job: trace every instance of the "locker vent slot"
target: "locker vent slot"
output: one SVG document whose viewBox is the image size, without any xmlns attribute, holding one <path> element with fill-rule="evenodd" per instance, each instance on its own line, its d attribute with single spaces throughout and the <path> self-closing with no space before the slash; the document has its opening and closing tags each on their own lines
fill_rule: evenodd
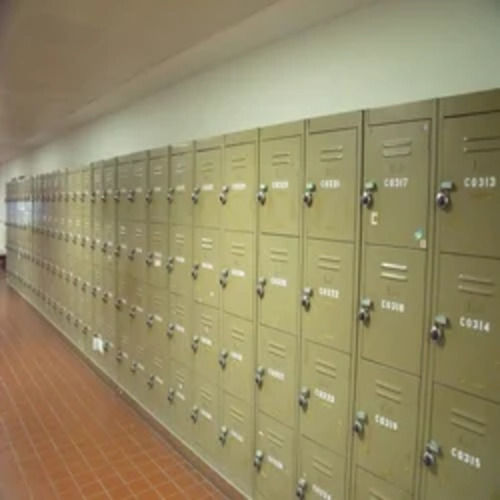
<svg viewBox="0 0 500 500">
<path fill-rule="evenodd" d="M 231 330 L 231 337 L 235 340 L 241 342 L 243 342 L 245 339 L 245 335 L 244 331 L 236 327 L 232 327 Z"/>
<path fill-rule="evenodd" d="M 318 256 L 318 268 L 329 271 L 339 271 L 341 268 L 340 264 L 341 260 L 339 257 L 333 256 L 323 255 Z"/>
<path fill-rule="evenodd" d="M 318 359 L 315 364 L 316 372 L 327 377 L 335 379 L 337 378 L 337 371 L 335 366 L 328 362 L 320 359 Z"/>
<path fill-rule="evenodd" d="M 275 167 L 286 166 L 290 166 L 292 162 L 291 159 L 291 153 L 289 152 L 278 152 L 280 153 L 276 153 L 272 154 L 271 161 L 271 165 Z"/>
<path fill-rule="evenodd" d="M 369 494 L 369 499 L 367 500 L 389 500 L 387 497 L 373 489 L 370 489 Z"/>
<path fill-rule="evenodd" d="M 272 261 L 279 262 L 288 262 L 288 252 L 286 249 L 272 248 L 270 250 L 270 257 Z"/>
<path fill-rule="evenodd" d="M 236 407 L 232 405 L 230 405 L 229 411 L 230 417 L 231 415 L 232 420 L 238 421 L 239 423 L 243 424 L 245 420 L 245 416 L 243 412 L 242 412 Z"/>
<path fill-rule="evenodd" d="M 232 242 L 231 245 L 231 253 L 236 256 L 240 256 L 241 257 L 245 255 L 245 245 L 240 243 Z"/>
<path fill-rule="evenodd" d="M 344 152 L 343 154 L 344 149 L 343 145 L 339 145 L 325 148 L 320 151 L 320 162 L 326 163 L 330 162 L 341 161 L 344 157 Z"/>
<path fill-rule="evenodd" d="M 231 167 L 234 169 L 245 168 L 247 165 L 248 160 L 248 156 L 244 155 L 246 156 L 231 157 Z"/>
<path fill-rule="evenodd" d="M 201 239 L 201 248 L 207 250 L 211 250 L 214 248 L 214 244 L 213 239 L 204 237 L 202 238 Z"/>
<path fill-rule="evenodd" d="M 180 246 L 184 246 L 185 242 L 185 238 L 184 234 L 180 233 L 175 233 L 175 241 L 176 245 Z"/>
<path fill-rule="evenodd" d="M 382 262 L 380 266 L 382 270 L 380 274 L 381 278 L 397 281 L 408 281 L 408 277 L 406 273 L 408 272 L 408 266 L 399 264 L 386 262 Z"/>
<path fill-rule="evenodd" d="M 202 326 L 205 333 L 211 331 L 213 328 L 213 324 L 214 324 L 212 316 L 211 316 L 207 314 L 203 314 L 202 313 L 200 322 Z"/>
<path fill-rule="evenodd" d="M 276 342 L 269 342 L 268 345 L 268 353 L 276 357 L 278 357 L 284 359 L 286 358 L 286 347 L 280 344 L 274 343 Z"/>
<path fill-rule="evenodd" d="M 407 156 L 410 156 L 412 152 L 412 140 L 409 138 L 397 138 L 384 141 L 382 151 L 383 157 L 388 158 Z"/>
<path fill-rule="evenodd" d="M 463 152 L 467 154 L 470 153 L 487 153 L 491 152 L 500 151 L 500 136 L 497 135 L 495 136 L 464 137 L 463 140 L 464 143 L 472 143 L 471 145 L 467 145 L 463 147 Z"/>
<path fill-rule="evenodd" d="M 384 398 L 396 403 L 401 404 L 402 402 L 402 398 L 401 396 L 402 392 L 401 388 L 397 387 L 393 385 L 380 380 L 375 380 L 376 388 L 376 394 Z"/>
<path fill-rule="evenodd" d="M 471 294 L 485 296 L 494 296 L 494 283 L 491 279 L 474 276 L 461 273 L 458 277 L 459 284 L 458 285 L 458 289 L 459 291 Z"/>
<path fill-rule="evenodd" d="M 314 469 L 318 471 L 324 476 L 332 478 L 333 476 L 332 470 L 333 468 L 331 465 L 327 464 L 317 457 L 313 457 L 312 460 L 312 464 Z"/>
<path fill-rule="evenodd" d="M 283 447 L 285 443 L 285 439 L 273 431 L 272 430 L 268 430 L 268 437 L 269 441 L 280 448 L 284 448 Z"/>
<path fill-rule="evenodd" d="M 482 420 L 463 411 L 455 408 L 451 410 L 451 416 L 450 420 L 452 424 L 460 428 L 465 430 L 476 434 L 480 436 L 486 436 L 486 423 Z"/>
</svg>

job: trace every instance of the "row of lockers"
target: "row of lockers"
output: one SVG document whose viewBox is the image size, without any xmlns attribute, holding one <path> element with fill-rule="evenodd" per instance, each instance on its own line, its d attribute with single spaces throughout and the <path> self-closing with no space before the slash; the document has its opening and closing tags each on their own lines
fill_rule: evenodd
<svg viewBox="0 0 500 500">
<path fill-rule="evenodd" d="M 499 96 L 496 92 L 443 100 L 430 102 L 308 121 L 305 131 L 303 123 L 274 127 L 221 140 L 199 141 L 195 145 L 117 159 L 68 176 L 49 176 L 36 180 L 23 194 L 16 183 L 7 197 L 16 207 L 9 230 L 10 253 L 25 264 L 11 269 L 13 277 L 42 309 L 55 311 L 51 319 L 67 331 L 66 321 L 82 321 L 78 306 L 85 302 L 61 282 L 84 281 L 92 293 L 108 274 L 110 283 L 95 292 L 100 301 L 91 302 L 87 333 L 104 331 L 113 322 L 116 330 L 102 337 L 116 355 L 106 356 L 93 335 L 87 354 L 110 360 L 107 371 L 151 410 L 151 403 L 136 394 L 152 395 L 152 386 L 160 385 L 158 400 L 164 405 L 177 379 L 193 398 L 178 415 L 184 426 L 207 419 L 205 456 L 245 491 L 266 498 L 297 496 L 352 498 L 386 497 L 391 498 L 467 498 L 498 491 L 494 471 L 499 459 L 494 450 L 499 437 L 492 426 L 499 415 L 498 359 L 495 336 L 499 240 L 490 209 L 498 204 L 494 163 L 498 160 L 500 125 Z M 119 308 L 107 307 L 110 296 L 119 301 L 125 287 L 133 294 L 142 288 L 144 321 L 130 330 L 143 337 L 160 316 L 158 339 L 193 321 L 182 347 L 160 356 L 159 342 L 139 342 L 144 350 L 143 377 L 131 377 L 141 380 L 139 394 L 117 375 L 125 339 L 115 332 L 125 332 Z M 227 407 L 251 417 L 249 438 L 240 463 L 247 476 L 244 482 L 211 447 L 235 440 L 222 409 Z M 229 389 L 223 365 L 236 352 L 225 347 L 224 332 L 244 331 L 247 327 L 249 369 L 229 379 L 241 389 Z M 216 341 L 197 332 L 209 317 Z M 151 378 L 151 367 L 162 363 L 163 385 Z M 162 164 L 161 190 L 150 179 Z M 33 232 L 23 221 L 25 207 L 32 216 Z M 225 166 L 245 177 L 227 177 Z M 203 407 L 202 400 L 220 408 L 216 412 Z M 71 336 L 81 340 L 80 322 Z M 254 451 L 254 473 L 248 466 Z M 229 222 L 236 211 L 240 222 Z M 161 209 L 151 209 L 160 197 Z M 184 321 L 175 319 L 184 310 Z"/>
</svg>

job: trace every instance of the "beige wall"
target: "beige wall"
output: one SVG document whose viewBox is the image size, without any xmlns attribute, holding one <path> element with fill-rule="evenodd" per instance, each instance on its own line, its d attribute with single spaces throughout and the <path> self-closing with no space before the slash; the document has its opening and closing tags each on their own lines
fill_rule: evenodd
<svg viewBox="0 0 500 500">
<path fill-rule="evenodd" d="M 393 0 L 378 2 L 366 8 L 258 50 L 197 75 L 68 134 L 35 151 L 0 168 L 0 194 L 3 198 L 5 180 L 22 173 L 35 173 L 84 164 L 97 159 L 201 137 L 274 123 L 343 111 L 486 89 L 500 86 L 500 0 Z M 4 246 L 4 230 L 0 227 L 0 247 Z M 0 218 L 5 217 L 2 205 Z"/>
</svg>

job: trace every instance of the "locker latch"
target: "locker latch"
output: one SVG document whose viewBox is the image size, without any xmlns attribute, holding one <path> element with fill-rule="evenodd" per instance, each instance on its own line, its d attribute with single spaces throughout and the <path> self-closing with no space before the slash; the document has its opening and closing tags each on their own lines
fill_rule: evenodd
<svg viewBox="0 0 500 500">
<path fill-rule="evenodd" d="M 96 297 L 97 293 L 97 287 L 93 286 L 95 287 L 92 287 L 92 291 L 91 292 L 93 297 Z"/>
<path fill-rule="evenodd" d="M 153 189 L 148 189 L 145 195 L 145 199 L 147 203 L 151 203 L 153 199 Z"/>
<path fill-rule="evenodd" d="M 224 288 L 227 286 L 229 274 L 229 269 L 226 268 L 221 271 L 219 279 L 219 283 L 222 288 Z"/>
<path fill-rule="evenodd" d="M 432 467 L 436 462 L 437 457 L 440 453 L 440 446 L 435 440 L 431 440 L 426 443 L 424 454 L 423 452 L 422 460 L 423 464 L 428 467 Z"/>
<path fill-rule="evenodd" d="M 193 406 L 190 416 L 190 417 L 194 424 L 195 423 L 197 422 L 199 413 L 199 409 L 197 406 Z"/>
<path fill-rule="evenodd" d="M 376 191 L 377 187 L 375 182 L 369 181 L 364 183 L 364 190 L 361 196 L 361 204 L 367 208 L 371 208 L 373 204 L 373 193 Z"/>
<path fill-rule="evenodd" d="M 256 370 L 255 379 L 255 381 L 258 387 L 261 388 L 263 383 L 265 373 L 265 369 L 263 366 L 259 365 Z"/>
<path fill-rule="evenodd" d="M 301 304 L 307 312 L 310 308 L 311 304 L 311 299 L 313 295 L 313 288 L 309 287 L 307 287 L 303 289 L 301 300 Z"/>
<path fill-rule="evenodd" d="M 194 280 L 195 280 L 198 278 L 199 270 L 200 265 L 198 264 L 193 264 L 191 271 L 191 275 Z"/>
<path fill-rule="evenodd" d="M 254 467 L 259 471 L 260 471 L 264 457 L 264 453 L 263 451 L 258 449 L 255 453 L 253 463 Z"/>
<path fill-rule="evenodd" d="M 218 362 L 222 369 L 226 369 L 225 368 L 227 364 L 227 359 L 229 355 L 229 352 L 225 349 L 223 349 L 220 353 L 218 358 Z"/>
<path fill-rule="evenodd" d="M 154 316 L 153 314 L 149 314 L 146 321 L 146 325 L 150 328 L 154 325 Z"/>
<path fill-rule="evenodd" d="M 266 278 L 264 277 L 259 277 L 258 279 L 258 283 L 256 288 L 256 292 L 259 297 L 262 298 L 263 298 L 265 292 Z"/>
<path fill-rule="evenodd" d="M 173 272 L 172 271 L 174 267 L 174 257 L 168 257 L 166 267 L 169 272 Z"/>
<path fill-rule="evenodd" d="M 121 248 L 123 247 L 119 244 L 118 246 L 117 244 L 114 250 L 114 255 L 117 257 L 119 257 L 121 253 Z"/>
<path fill-rule="evenodd" d="M 86 197 L 86 193 L 82 192 L 80 195 L 80 201 L 83 202 L 85 201 Z"/>
<path fill-rule="evenodd" d="M 132 249 L 128 252 L 128 259 L 130 260 L 134 260 L 136 253 L 136 249 L 134 248 Z"/>
<path fill-rule="evenodd" d="M 135 197 L 136 193 L 135 189 L 129 189 L 127 193 L 127 199 L 129 202 L 133 202 L 135 201 Z"/>
<path fill-rule="evenodd" d="M 256 196 L 257 201 L 262 205 L 264 205 L 265 204 L 267 195 L 266 194 L 268 190 L 268 186 L 265 184 L 259 184 L 259 189 Z"/>
<path fill-rule="evenodd" d="M 449 325 L 449 321 L 447 317 L 442 314 L 435 316 L 434 321 L 429 333 L 430 339 L 436 343 L 442 343 L 444 340 L 444 329 Z"/>
<path fill-rule="evenodd" d="M 299 393 L 298 402 L 299 406 L 301 407 L 303 411 L 306 411 L 308 407 L 308 404 L 310 396 L 310 389 L 306 387 L 302 387 Z"/>
<path fill-rule="evenodd" d="M 81 247 L 85 247 L 86 245 L 86 238 L 84 237 L 82 237 L 80 243 Z"/>
<path fill-rule="evenodd" d="M 114 201 L 118 202 L 120 201 L 121 191 L 119 189 L 115 189 L 113 197 Z"/>
<path fill-rule="evenodd" d="M 195 335 L 192 340 L 191 347 L 194 353 L 196 353 L 198 350 L 200 341 L 200 337 L 197 335 Z"/>
<path fill-rule="evenodd" d="M 135 318 L 137 310 L 137 306 L 133 305 L 129 308 L 129 315 L 131 318 Z"/>
<path fill-rule="evenodd" d="M 358 314 L 358 318 L 362 323 L 366 324 L 369 322 L 370 318 L 370 312 L 373 307 L 373 303 L 371 299 L 366 298 L 361 300 L 360 308 Z"/>
<path fill-rule="evenodd" d="M 175 189 L 173 188 L 169 188 L 167 192 L 167 199 L 169 203 L 172 203 L 174 199 Z"/>
<path fill-rule="evenodd" d="M 303 197 L 303 202 L 304 202 L 306 206 L 310 207 L 312 205 L 313 201 L 313 194 L 316 190 L 316 185 L 310 182 L 306 184 L 306 186 L 305 191 Z"/>
<path fill-rule="evenodd" d="M 363 411 L 360 411 L 356 412 L 355 418 L 353 426 L 353 431 L 359 435 L 363 435 L 365 426 L 367 424 L 368 418 L 367 413 Z"/>
<path fill-rule="evenodd" d="M 101 246 L 101 250 L 104 254 L 107 250 L 109 245 L 109 243 L 105 241 L 105 243 L 104 241 Z"/>
<path fill-rule="evenodd" d="M 127 302 L 125 300 L 121 298 L 117 298 L 114 303 L 114 305 L 117 310 L 121 310 L 123 305 Z"/>
<path fill-rule="evenodd" d="M 219 442 L 220 442 L 222 446 L 224 446 L 226 442 L 229 430 L 225 425 L 221 426 L 220 431 L 218 436 Z"/>
<path fill-rule="evenodd" d="M 174 334 L 175 330 L 175 324 L 173 323 L 169 323 L 167 327 L 167 336 L 170 338 L 172 338 Z"/>
<path fill-rule="evenodd" d="M 137 361 L 134 361 L 131 363 L 130 370 L 132 373 L 136 373 L 137 369 L 137 365 L 138 365 Z"/>
<path fill-rule="evenodd" d="M 90 244 L 90 248 L 93 250 L 95 249 L 96 245 L 96 240 L 94 239 L 92 239 Z"/>
<path fill-rule="evenodd" d="M 148 387 L 151 389 L 154 387 L 155 379 L 155 375 L 150 375 L 147 382 Z"/>
<path fill-rule="evenodd" d="M 445 210 L 450 206 L 451 202 L 451 198 L 450 194 L 454 189 L 454 183 L 451 181 L 444 181 L 440 183 L 440 188 L 435 198 L 436 204 L 438 208 Z"/>
<path fill-rule="evenodd" d="M 199 186 L 195 186 L 193 190 L 191 196 L 192 201 L 196 204 L 198 202 L 201 189 Z"/>
<path fill-rule="evenodd" d="M 148 266 L 151 266 L 153 264 L 154 260 L 154 253 L 152 252 L 150 252 L 147 256 L 145 260 L 145 261 Z"/>
<path fill-rule="evenodd" d="M 116 356 L 115 358 L 118 363 L 121 363 L 123 360 L 123 354 L 121 350 L 119 351 L 118 351 Z"/>
<path fill-rule="evenodd" d="M 104 341 L 103 345 L 103 349 L 106 354 L 109 350 L 110 345 L 109 341 Z"/>
<path fill-rule="evenodd" d="M 102 202 L 106 202 L 107 200 L 107 193 L 108 192 L 104 191 L 103 192 L 101 195 L 101 200 Z"/>
<path fill-rule="evenodd" d="M 72 201 L 75 202 L 76 202 L 78 197 L 77 192 L 73 192 L 72 195 Z"/>
<path fill-rule="evenodd" d="M 110 293 L 108 292 L 104 292 L 102 296 L 102 300 L 104 303 L 108 303 L 109 297 L 110 297 Z"/>
<path fill-rule="evenodd" d="M 230 189 L 228 185 L 223 185 L 219 194 L 219 200 L 223 205 L 226 204 L 227 200 L 227 195 Z"/>
<path fill-rule="evenodd" d="M 167 400 L 171 403 L 174 401 L 175 395 L 175 389 L 171 387 L 168 390 L 167 396 Z"/>
<path fill-rule="evenodd" d="M 72 239 L 72 242 L 75 244 L 77 244 L 78 240 L 78 235 L 75 234 Z"/>
<path fill-rule="evenodd" d="M 307 480 L 304 478 L 300 478 L 297 483 L 296 490 L 296 497 L 301 500 L 305 498 L 305 496 L 307 488 Z"/>
<path fill-rule="evenodd" d="M 75 328 L 79 328 L 81 321 L 79 318 L 75 318 L 74 323 L 73 323 Z"/>
</svg>

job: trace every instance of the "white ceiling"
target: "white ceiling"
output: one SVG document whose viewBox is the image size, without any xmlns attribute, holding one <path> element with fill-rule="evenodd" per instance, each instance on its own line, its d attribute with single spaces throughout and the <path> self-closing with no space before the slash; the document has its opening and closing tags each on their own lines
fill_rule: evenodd
<svg viewBox="0 0 500 500">
<path fill-rule="evenodd" d="M 55 136 L 133 101 L 218 62 L 366 4 L 373 0 L 36 0 L 0 0 L 0 164 L 48 141 Z"/>
</svg>

